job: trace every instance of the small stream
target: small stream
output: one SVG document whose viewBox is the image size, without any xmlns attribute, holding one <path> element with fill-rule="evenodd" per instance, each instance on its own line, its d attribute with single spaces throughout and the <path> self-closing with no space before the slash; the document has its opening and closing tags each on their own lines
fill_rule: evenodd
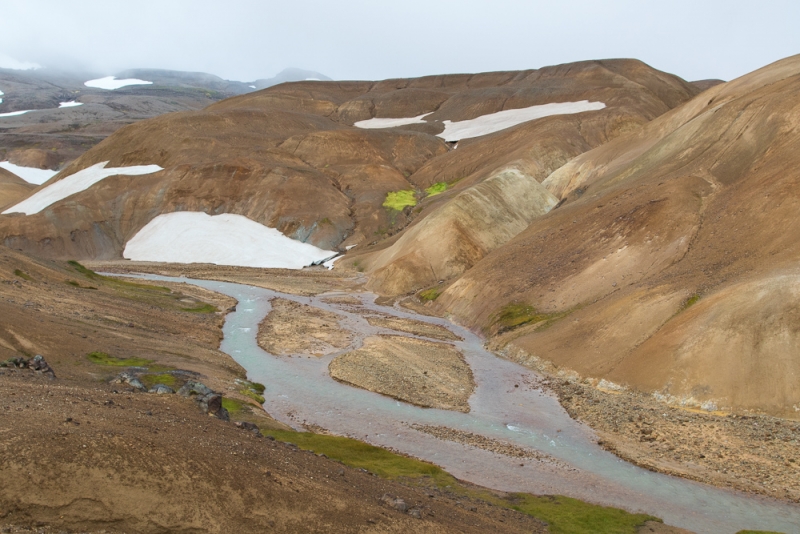
<svg viewBox="0 0 800 534">
<path fill-rule="evenodd" d="M 623 461 L 599 447 L 591 429 L 571 419 L 554 397 L 533 386 L 539 377 L 530 370 L 485 351 L 482 338 L 443 319 L 419 315 L 409 311 L 376 305 L 372 294 L 363 293 L 347 295 L 361 299 L 365 309 L 443 326 L 464 339 L 454 344 L 461 350 L 472 369 L 477 387 L 470 400 L 471 413 L 422 408 L 337 382 L 328 376 L 328 364 L 338 353 L 322 357 L 275 357 L 257 346 L 258 323 L 271 311 L 270 300 L 277 296 L 343 315 L 342 325 L 355 333 L 354 344 L 343 352 L 359 347 L 366 336 L 397 332 L 369 325 L 362 315 L 353 312 L 351 306 L 326 303 L 323 299 L 343 293 L 329 293 L 313 297 L 305 297 L 234 283 L 150 275 L 134 275 L 140 279 L 190 283 L 237 299 L 237 311 L 227 315 L 221 349 L 247 370 L 249 379 L 266 385 L 264 408 L 271 416 L 297 429 L 308 423 L 433 462 L 460 479 L 502 491 L 566 495 L 595 503 L 654 514 L 670 524 L 702 533 L 734 533 L 745 528 L 800 533 L 800 507 L 775 500 L 722 489 L 642 469 Z M 439 425 L 487 436 L 546 453 L 557 461 L 513 458 L 439 439 L 411 428 L 410 424 Z"/>
</svg>

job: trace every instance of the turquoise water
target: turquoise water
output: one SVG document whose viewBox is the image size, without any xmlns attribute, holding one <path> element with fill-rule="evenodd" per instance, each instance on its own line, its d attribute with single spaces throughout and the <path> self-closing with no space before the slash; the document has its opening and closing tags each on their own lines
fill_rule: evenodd
<svg viewBox="0 0 800 534">
<path fill-rule="evenodd" d="M 364 308 L 444 326 L 465 339 L 457 343 L 472 368 L 477 387 L 470 400 L 470 414 L 421 408 L 334 381 L 326 370 L 335 354 L 324 357 L 275 357 L 262 350 L 255 341 L 259 323 L 269 311 L 271 298 L 281 297 L 342 314 L 342 324 L 357 334 L 350 349 L 358 347 L 366 336 L 392 331 L 370 326 L 361 316 L 345 307 L 322 302 L 327 295 L 308 298 L 232 283 L 137 274 L 143 279 L 191 283 L 238 299 L 237 311 L 227 315 L 221 348 L 247 370 L 248 378 L 266 385 L 264 409 L 274 417 L 298 429 L 308 423 L 436 463 L 460 479 L 504 491 L 567 495 L 600 504 L 649 513 L 663 518 L 665 522 L 701 533 L 732 533 L 744 529 L 774 530 L 789 533 L 800 533 L 800 507 L 778 501 L 717 488 L 641 469 L 601 449 L 591 429 L 572 420 L 553 397 L 535 387 L 536 373 L 485 351 L 480 337 L 444 320 L 373 304 L 374 295 L 360 293 L 351 295 L 362 299 Z M 440 425 L 480 434 L 544 452 L 554 460 L 520 460 L 438 439 L 410 428 L 411 424 Z"/>
</svg>

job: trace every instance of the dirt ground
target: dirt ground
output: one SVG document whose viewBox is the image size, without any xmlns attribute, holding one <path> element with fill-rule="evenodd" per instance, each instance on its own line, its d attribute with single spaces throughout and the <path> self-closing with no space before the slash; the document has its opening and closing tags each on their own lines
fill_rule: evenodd
<svg viewBox="0 0 800 534">
<path fill-rule="evenodd" d="M 551 378 L 543 380 L 542 385 L 556 393 L 561 403 L 573 418 L 585 422 L 597 432 L 602 446 L 622 458 L 645 468 L 696 480 L 704 483 L 756 493 L 800 503 L 800 423 L 761 415 L 717 414 L 668 406 L 649 395 L 629 391 L 617 392 L 600 390 L 589 384 Z"/>
<path fill-rule="evenodd" d="M 0 528 L 4 532 L 484 532 L 545 532 L 540 521 L 476 501 L 468 510 L 447 493 L 391 482 L 270 440 L 208 415 L 193 400 L 177 395 L 141 394 L 128 385 L 109 382 L 120 372 L 197 380 L 242 406 L 230 415 L 265 428 L 281 428 L 243 390 L 244 370 L 218 349 L 225 311 L 234 301 L 181 283 L 167 287 L 105 279 L 67 262 L 36 260 L 0 246 L 0 361 L 43 355 L 57 377 L 52 380 L 30 369 L 0 367 Z M 421 510 L 421 520 L 395 510 L 380 500 L 386 494 L 402 497 L 411 507 Z M 101 352 L 118 365 L 99 364 L 86 357 L 89 352 Z M 296 287 L 313 287 L 301 275 Z"/>
<path fill-rule="evenodd" d="M 461 341 L 460 337 L 454 334 L 449 330 L 440 326 L 419 321 L 386 315 L 367 315 L 366 319 L 370 325 L 394 330 L 420 336 L 446 341 Z"/>
<path fill-rule="evenodd" d="M 336 357 L 329 365 L 330 375 L 337 380 L 421 406 L 469 412 L 468 400 L 475 387 L 471 370 L 458 350 L 452 345 L 421 340 L 400 336 L 379 335 L 366 338 L 362 348 Z"/>
<path fill-rule="evenodd" d="M 271 354 L 278 355 L 304 354 L 318 356 L 323 356 L 345 348 L 351 344 L 353 336 L 349 331 L 339 326 L 338 322 L 342 317 L 334 313 L 282 298 L 271 299 L 272 309 L 260 324 L 257 338 L 259 346 Z"/>
</svg>

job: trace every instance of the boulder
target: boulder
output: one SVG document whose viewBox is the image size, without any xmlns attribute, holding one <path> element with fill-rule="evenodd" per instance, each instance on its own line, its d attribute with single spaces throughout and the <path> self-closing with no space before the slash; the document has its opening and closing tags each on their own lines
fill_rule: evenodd
<svg viewBox="0 0 800 534">
<path fill-rule="evenodd" d="M 160 394 L 173 394 L 176 392 L 171 388 L 163 384 L 155 384 L 149 391 L 149 393 Z"/>
</svg>

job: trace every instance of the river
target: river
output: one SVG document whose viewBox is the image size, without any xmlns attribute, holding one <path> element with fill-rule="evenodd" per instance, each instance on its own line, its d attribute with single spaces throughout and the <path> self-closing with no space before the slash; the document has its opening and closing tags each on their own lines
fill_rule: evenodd
<svg viewBox="0 0 800 534">
<path fill-rule="evenodd" d="M 645 470 L 622 460 L 599 447 L 592 429 L 571 419 L 555 397 L 533 386 L 538 378 L 535 372 L 485 351 L 483 340 L 468 330 L 441 319 L 374 304 L 374 294 L 352 293 L 370 310 L 444 326 L 464 339 L 455 343 L 471 366 L 476 384 L 468 413 L 422 408 L 334 381 L 328 374 L 328 365 L 335 354 L 324 357 L 278 357 L 268 354 L 257 345 L 258 324 L 270 311 L 270 299 L 280 297 L 343 315 L 342 325 L 356 333 L 352 348 L 360 346 L 365 336 L 396 332 L 372 326 L 350 307 L 323 301 L 332 294 L 304 297 L 235 283 L 149 275 L 125 275 L 148 280 L 190 283 L 237 299 L 237 311 L 227 314 L 221 348 L 246 370 L 249 379 L 266 385 L 264 409 L 273 417 L 298 429 L 307 423 L 435 463 L 462 480 L 503 491 L 566 495 L 595 503 L 656 515 L 669 524 L 703 533 L 734 533 L 745 528 L 800 533 L 800 506 L 723 489 Z M 546 453 L 558 461 L 513 458 L 437 438 L 411 428 L 412 424 L 445 426 L 490 437 Z"/>
</svg>

